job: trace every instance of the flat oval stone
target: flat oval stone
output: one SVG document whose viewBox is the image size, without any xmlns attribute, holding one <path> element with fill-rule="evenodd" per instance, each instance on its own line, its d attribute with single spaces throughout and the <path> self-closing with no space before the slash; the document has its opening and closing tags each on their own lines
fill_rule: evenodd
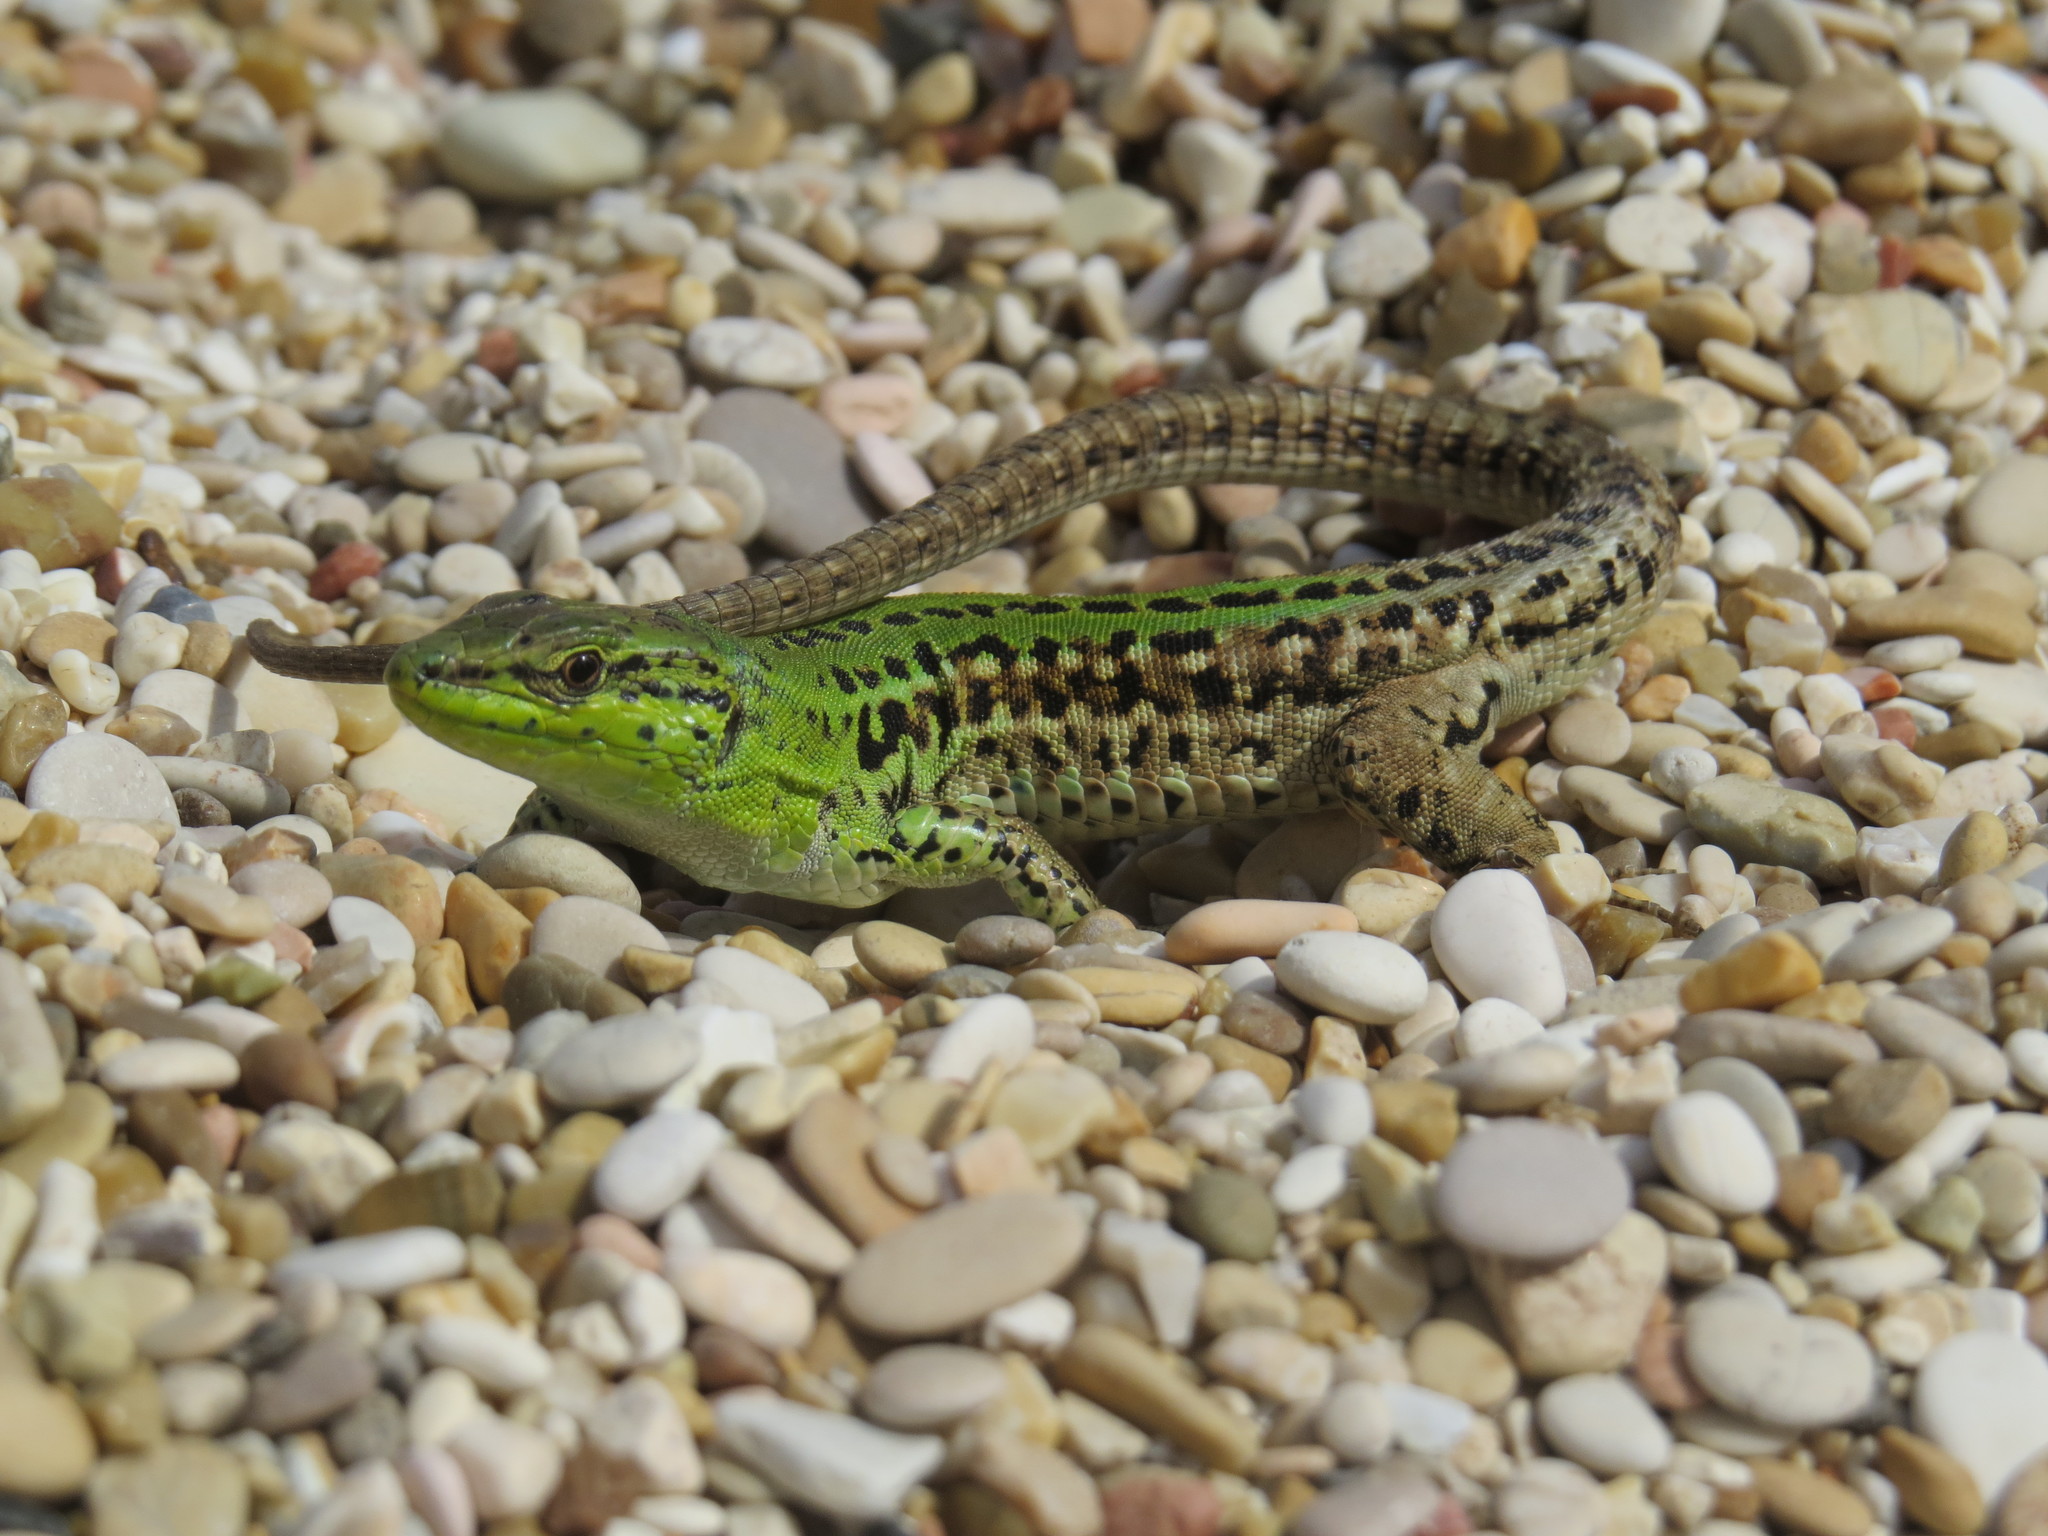
<svg viewBox="0 0 2048 1536">
<path fill-rule="evenodd" d="M 54 741 L 37 760 L 22 797 L 31 810 L 49 810 L 80 820 L 100 818 L 133 821 L 179 822 L 171 790 L 148 756 L 130 742 L 105 732 L 83 732 Z"/>
<path fill-rule="evenodd" d="M 473 98 L 443 118 L 435 149 L 442 168 L 452 179 L 476 196 L 523 203 L 547 202 L 638 177 L 645 165 L 648 147 L 639 130 L 590 94 L 575 89 L 505 90 Z"/>
<path fill-rule="evenodd" d="M 533 832 L 512 836 L 486 850 L 476 864 L 474 874 L 496 889 L 540 887 L 560 893 L 598 899 L 638 915 L 641 903 L 635 883 L 619 866 L 585 842 L 549 833 Z"/>
<path fill-rule="evenodd" d="M 1618 1375 L 1586 1374 L 1553 1381 L 1540 1392 L 1536 1401 L 1537 1421 L 1545 1439 L 1558 1452 L 1600 1476 L 1649 1475 L 1662 1470 L 1672 1455 L 1672 1434 L 1633 1384 Z"/>
<path fill-rule="evenodd" d="M 664 1271 L 682 1300 L 693 1326 L 703 1323 L 723 1325 L 768 1351 L 799 1347 L 810 1337 L 815 1323 L 815 1307 L 809 1284 L 794 1267 L 770 1255 L 735 1249 L 720 1249 L 672 1257 Z"/>
<path fill-rule="evenodd" d="M 1568 995 L 1563 966 L 1543 903 L 1533 884 L 1521 874 L 1506 870 L 1478 870 L 1455 882 L 1437 907 L 1431 931 L 1435 954 L 1447 978 L 1469 1000 L 1496 996 L 1517 1003 L 1542 1022 L 1549 1023 L 1562 1012 Z"/>
<path fill-rule="evenodd" d="M 1859 1333 L 1834 1319 L 1791 1315 L 1774 1292 L 1746 1276 L 1718 1287 L 1696 1300 L 1685 1312 L 1683 1342 L 1686 1363 L 1697 1383 L 1715 1402 L 1734 1413 L 1787 1429 L 1800 1431 L 1846 1423 L 1861 1415 L 1878 1389 L 1878 1361 Z"/>
<path fill-rule="evenodd" d="M 1536 1119 L 1505 1119 L 1460 1139 L 1443 1163 L 1435 1195 L 1436 1218 L 1447 1235 L 1467 1248 L 1504 1257 L 1544 1263 L 1562 1262 L 1595 1246 L 1629 1208 L 1632 1192 L 1626 1169 L 1601 1142 L 1567 1127 Z"/>
<path fill-rule="evenodd" d="M 271 1271 L 274 1283 L 298 1277 L 322 1277 L 342 1288 L 384 1298 L 410 1286 L 459 1275 L 466 1266 L 467 1254 L 462 1237 L 448 1230 L 429 1227 L 412 1227 L 366 1236 L 341 1239 L 294 1251 L 278 1262 Z"/>
<path fill-rule="evenodd" d="M 888 1338 L 918 1338 L 950 1334 L 1017 1300 L 1059 1284 L 1079 1261 L 1087 1243 L 1088 1227 L 1069 1204 L 1052 1195 L 1016 1192 L 963 1201 L 924 1215 L 867 1245 L 842 1277 L 838 1292 L 839 1308 L 859 1327 Z"/>
<path fill-rule="evenodd" d="M 642 1225 L 655 1221 L 693 1192 L 714 1154 L 730 1138 L 726 1128 L 715 1117 L 695 1109 L 656 1111 L 633 1123 L 605 1152 L 592 1179 L 592 1197 L 601 1209 Z"/>
<path fill-rule="evenodd" d="M 1776 1196 L 1778 1184 L 1776 1162 L 1759 1129 L 1737 1103 L 1715 1092 L 1682 1093 L 1662 1106 L 1652 1121 L 1651 1140 L 1659 1163 L 1675 1185 L 1723 1215 L 1744 1215 L 1763 1211 Z"/>
<path fill-rule="evenodd" d="M 986 1351 L 950 1344 L 921 1344 L 894 1350 L 874 1363 L 861 1387 L 860 1406 L 864 1415 L 885 1427 L 906 1432 L 943 1432 L 1002 1393 L 1005 1378 L 1001 1364 Z"/>
<path fill-rule="evenodd" d="M 605 1021 L 573 1035 L 549 1053 L 540 1070 L 542 1087 L 553 1102 L 571 1109 L 605 1109 L 649 1099 L 679 1079 L 697 1063 L 700 1047 L 699 1033 L 674 1010 L 662 1007 Z"/>
<path fill-rule="evenodd" d="M 866 1242 L 903 1226 L 916 1212 L 886 1189 L 870 1166 L 870 1150 L 883 1132 L 872 1108 L 851 1093 L 833 1091 L 817 1094 L 803 1106 L 789 1130 L 786 1145 L 788 1157 L 800 1178 L 834 1220 L 858 1241 Z"/>
<path fill-rule="evenodd" d="M 704 1174 L 704 1190 L 721 1212 L 755 1244 L 808 1272 L 824 1275 L 842 1274 L 854 1260 L 854 1249 L 843 1233 L 798 1194 L 768 1160 L 736 1148 L 726 1148 L 713 1155 Z"/>
<path fill-rule="evenodd" d="M 1427 976 L 1418 960 L 1396 944 L 1366 934 L 1313 930 L 1285 940 L 1272 963 L 1275 977 L 1288 992 L 1313 1008 L 1360 1024 L 1390 1024 L 1408 1016 L 1422 1006 L 1427 994 Z"/>
</svg>

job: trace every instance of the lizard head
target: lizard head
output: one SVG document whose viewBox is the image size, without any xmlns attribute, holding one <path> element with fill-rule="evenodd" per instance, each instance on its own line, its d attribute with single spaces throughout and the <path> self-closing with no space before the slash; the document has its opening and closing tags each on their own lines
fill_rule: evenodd
<svg viewBox="0 0 2048 1536">
<path fill-rule="evenodd" d="M 400 711 L 434 739 L 469 755 L 530 779 L 569 805 L 596 809 L 704 783 L 731 750 L 744 717 L 739 691 L 743 642 L 699 622 L 658 611 L 587 603 L 558 603 L 531 593 L 485 601 L 443 629 L 398 647 L 385 678 Z"/>
</svg>

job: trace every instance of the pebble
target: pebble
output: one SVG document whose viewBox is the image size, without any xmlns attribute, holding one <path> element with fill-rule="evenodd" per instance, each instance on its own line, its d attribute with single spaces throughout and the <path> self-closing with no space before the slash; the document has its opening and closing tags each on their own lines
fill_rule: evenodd
<svg viewBox="0 0 2048 1536">
<path fill-rule="evenodd" d="M 1630 1205 L 1630 1189 L 1625 1169 L 1599 1142 L 1572 1131 L 1537 1120 L 1503 1120 L 1483 1134 L 1463 1137 L 1442 1164 L 1434 1198 L 1435 1217 L 1446 1235 L 1467 1248 L 1520 1260 L 1557 1263 L 1586 1251 L 1601 1240 Z"/>
<path fill-rule="evenodd" d="M 541 1087 L 551 1101 L 569 1109 L 603 1109 L 650 1100 L 696 1066 L 701 1048 L 700 1032 L 675 1010 L 664 1007 L 603 1021 L 568 1038 L 547 1056 L 540 1068 Z"/>
<path fill-rule="evenodd" d="M 1273 976 L 1289 992 L 1314 1008 L 1363 1024 L 1387 1024 L 1403 1019 L 1421 1007 L 1428 991 L 1426 975 L 1414 957 L 1393 943 L 1365 934 L 1311 931 L 1286 939 L 1274 957 Z"/>
<path fill-rule="evenodd" d="M 857 1252 L 842 1233 L 795 1192 L 768 1162 L 752 1154 L 729 1148 L 714 1153 L 704 1171 L 704 1188 L 711 1201 L 749 1240 L 809 1273 L 841 1275 L 853 1264 Z"/>
<path fill-rule="evenodd" d="M 905 211 L 933 220 L 945 232 L 976 237 L 1033 233 L 1051 223 L 1062 212 L 1060 189 L 1046 177 L 997 167 L 945 171 L 906 187 Z"/>
<path fill-rule="evenodd" d="M 1960 1333 L 1941 1343 L 1922 1361 L 1914 1383 L 1911 1410 L 1913 1429 L 1964 1465 L 1986 1503 L 1995 1507 L 2024 1467 L 2048 1449 L 2048 1359 L 2024 1339 L 1992 1331 Z"/>
<path fill-rule="evenodd" d="M 434 152 L 443 170 L 467 192 L 480 197 L 516 203 L 541 203 L 639 177 L 646 162 L 646 146 L 640 132 L 589 94 L 569 89 L 499 91 L 476 97 L 442 119 Z"/>
<path fill-rule="evenodd" d="M 916 1219 L 865 1246 L 839 1280 L 838 1306 L 854 1324 L 887 1338 L 930 1338 L 952 1333 L 1038 1291 L 1057 1285 L 1080 1260 L 1087 1230 L 1068 1205 L 1051 1196 L 1018 1192 L 994 1194 L 944 1207 Z"/>
<path fill-rule="evenodd" d="M 1637 1389 L 1619 1375 L 1591 1374 L 1568 1377 L 1548 1384 L 1536 1397 L 1536 1423 L 1551 1447 L 1587 1469 L 1603 1476 L 1635 1475 L 1648 1476 L 1663 1470 L 1671 1459 L 1674 1438 Z"/>
<path fill-rule="evenodd" d="M 0 1383 L 0 1465 L 0 1493 L 33 1500 L 66 1501 L 76 1496 L 93 1470 L 96 1450 L 93 1430 L 74 1397 L 27 1374 L 15 1372 Z"/>
<path fill-rule="evenodd" d="M 418 1227 L 332 1241 L 291 1253 L 273 1266 L 273 1276 L 279 1284 L 295 1278 L 324 1279 L 347 1291 L 359 1291 L 376 1298 L 389 1297 L 411 1286 L 447 1279 L 461 1273 L 467 1259 L 461 1239 L 448 1231 L 432 1227 Z"/>
<path fill-rule="evenodd" d="M 112 1456 L 96 1465 L 86 1487 L 86 1503 L 96 1531 L 108 1536 L 152 1536 L 157 1531 L 176 1531 L 181 1536 L 240 1536 L 247 1526 L 251 1497 L 249 1477 L 242 1464 L 228 1451 L 206 1441 L 170 1438 L 136 1454 Z"/>
<path fill-rule="evenodd" d="M 591 1196 L 601 1208 L 642 1226 L 653 1223 L 692 1194 L 717 1149 L 727 1141 L 727 1131 L 715 1117 L 697 1110 L 663 1110 L 648 1114 L 627 1128 L 606 1150 L 592 1177 Z"/>
<path fill-rule="evenodd" d="M 1686 1363 L 1700 1387 L 1717 1403 L 1733 1412 L 1796 1432 L 1840 1424 L 1862 1416 L 1877 1387 L 1877 1361 L 1860 1335 L 1832 1317 L 1792 1315 L 1775 1295 L 1739 1278 L 1705 1293 L 1686 1310 L 1683 1343 Z"/>
<path fill-rule="evenodd" d="M 1686 819 L 1702 836 L 1725 848 L 1738 863 L 1784 864 L 1827 884 L 1839 884 L 1848 877 L 1857 848 L 1856 826 L 1839 805 L 1820 796 L 1732 774 L 1724 774 L 1692 790 L 1685 803 Z"/>
<path fill-rule="evenodd" d="M 738 457 L 741 474 L 750 470 L 758 483 L 762 508 L 760 530 L 784 554 L 803 555 L 866 527 L 871 516 L 836 433 L 817 415 L 780 392 L 818 382 L 807 358 L 801 370 L 792 363 L 778 380 L 733 378 L 733 383 L 770 386 L 724 390 L 693 428 L 698 444 L 716 444 Z M 705 326 L 692 333 L 692 344 Z"/>
<path fill-rule="evenodd" d="M 1847 1137 L 1881 1158 L 1892 1159 L 1909 1151 L 1934 1129 L 1952 1105 L 1953 1097 L 1946 1078 L 1933 1063 L 1922 1061 L 1888 1060 L 1847 1066 L 1833 1079 L 1823 1123 L 1831 1134 Z"/>
<path fill-rule="evenodd" d="M 1340 296 L 1383 302 L 1400 296 L 1430 271 L 1433 255 L 1428 239 L 1407 221 L 1397 218 L 1369 219 L 1353 226 L 1333 245 L 1326 260 L 1325 275 L 1330 289 Z"/>
<path fill-rule="evenodd" d="M 709 319 L 691 331 L 687 355 L 692 366 L 731 384 L 771 390 L 794 390 L 819 385 L 829 374 L 829 364 L 815 342 L 796 328 L 776 321 L 747 317 Z"/>
<path fill-rule="evenodd" d="M 908 1346 L 891 1351 L 875 1362 L 861 1386 L 860 1405 L 863 1413 L 883 1427 L 906 1433 L 945 1432 L 1003 1393 L 1005 1376 L 997 1360 L 985 1352 L 956 1345 L 928 1344 Z"/>
<path fill-rule="evenodd" d="M 78 819 L 105 819 L 178 824 L 171 791 L 147 755 L 121 737 L 87 732 L 52 743 L 37 760 L 22 797 L 31 810 L 48 811 Z"/>
<path fill-rule="evenodd" d="M 1734 1101 L 1714 1092 L 1698 1091 L 1680 1094 L 1658 1109 L 1651 1123 L 1651 1139 L 1659 1165 L 1675 1185 L 1723 1215 L 1742 1216 L 1766 1210 L 1778 1192 L 1775 1160 L 1756 1125 Z"/>
<path fill-rule="evenodd" d="M 1305 1133 L 1322 1144 L 1347 1148 L 1354 1147 L 1373 1134 L 1375 1122 L 1373 1098 L 1364 1084 L 1350 1077 L 1332 1076 L 1312 1079 L 1302 1084 L 1291 1097 L 1290 1103 Z"/>
<path fill-rule="evenodd" d="M 793 1349 L 809 1339 L 817 1321 L 809 1283 L 791 1266 L 768 1255 L 736 1250 L 721 1249 L 675 1256 L 663 1269 L 681 1299 L 690 1319 L 725 1327 L 765 1350 Z"/>
<path fill-rule="evenodd" d="M 1454 883 L 1436 910 L 1433 928 L 1437 958 L 1447 977 L 1467 999 L 1497 997 L 1515 1003 L 1543 1023 L 1561 1014 L 1567 997 L 1564 970 L 1540 896 L 1526 878 L 1510 871 L 1480 870 Z"/>
<path fill-rule="evenodd" d="M 926 1478 L 942 1461 L 946 1443 L 931 1435 L 905 1435 L 873 1427 L 843 1413 L 832 1413 L 760 1391 L 719 1393 L 714 1407 L 720 1443 L 734 1455 L 801 1504 L 832 1517 L 855 1521 L 881 1519 L 895 1511 L 910 1487 Z"/>
<path fill-rule="evenodd" d="M 1877 1467 L 1898 1490 L 1902 1509 L 1910 1517 L 1934 1533 L 1969 1533 L 1983 1528 L 1987 1507 L 1969 1469 L 1934 1443 L 1895 1425 L 1879 1430 Z"/>
</svg>

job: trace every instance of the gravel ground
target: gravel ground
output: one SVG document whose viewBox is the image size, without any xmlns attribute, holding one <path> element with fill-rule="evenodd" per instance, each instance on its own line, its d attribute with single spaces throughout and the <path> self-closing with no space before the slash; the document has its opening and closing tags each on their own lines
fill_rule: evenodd
<svg viewBox="0 0 2048 1536">
<path fill-rule="evenodd" d="M 0 409 L 16 474 L 0 486 L 0 1530 L 103 1536 L 1225 1536 L 1959 1536 L 2048 1532 L 2048 833 L 2048 680 L 2039 645 L 2048 533 L 2048 4 L 2007 0 L 1287 0 L 939 0 L 544 0 L 466 5 L 24 0 L 0 20 Z M 634 856 L 507 828 L 526 788 L 403 727 L 382 692 L 272 677 L 237 639 L 260 616 L 330 644 L 408 639 L 500 590 L 654 602 L 822 547 L 1070 410 L 1161 384 L 1266 375 L 1578 410 L 1674 475 L 1687 501 L 1672 600 L 1592 687 L 1494 744 L 1496 771 L 1556 823 L 1565 851 L 1537 871 L 1457 881 L 1338 815 L 1208 829 L 1103 850 L 1105 911 L 1060 938 L 977 891 L 915 894 L 861 915 L 705 891 Z M 1429 553 L 1479 530 L 1350 496 L 1233 486 L 1095 504 L 929 585 L 950 590 L 1146 590 Z M 1617 882 L 1704 929 L 1696 940 L 1605 901 Z"/>
</svg>

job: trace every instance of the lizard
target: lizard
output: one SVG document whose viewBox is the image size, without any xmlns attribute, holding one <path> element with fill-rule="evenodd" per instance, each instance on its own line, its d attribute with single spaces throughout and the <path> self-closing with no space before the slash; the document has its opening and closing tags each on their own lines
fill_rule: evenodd
<svg viewBox="0 0 2048 1536">
<path fill-rule="evenodd" d="M 1555 704 L 1587 681 L 1662 602 L 1677 560 L 1677 512 L 1664 479 L 1594 425 L 1561 413 L 1517 415 L 1455 398 L 1252 384 L 1148 392 L 1074 413 L 1002 450 L 909 509 L 778 569 L 646 608 L 558 601 L 526 592 L 489 597 L 439 630 L 394 647 L 313 647 L 270 628 L 251 631 L 256 658 L 275 671 L 342 681 L 382 676 L 402 713 L 431 737 L 539 786 L 516 825 L 559 827 L 645 850 L 705 885 L 864 907 L 899 889 L 995 878 L 1021 912 L 1064 928 L 1098 904 L 1084 877 L 1055 844 L 1343 806 L 1455 874 L 1488 865 L 1529 870 L 1560 848 L 1550 823 L 1480 760 L 1498 728 Z M 885 595 L 1081 505 L 1144 488 L 1211 481 L 1341 488 L 1438 505 L 1506 526 L 1506 533 L 1444 554 L 1150 593 Z"/>
</svg>

